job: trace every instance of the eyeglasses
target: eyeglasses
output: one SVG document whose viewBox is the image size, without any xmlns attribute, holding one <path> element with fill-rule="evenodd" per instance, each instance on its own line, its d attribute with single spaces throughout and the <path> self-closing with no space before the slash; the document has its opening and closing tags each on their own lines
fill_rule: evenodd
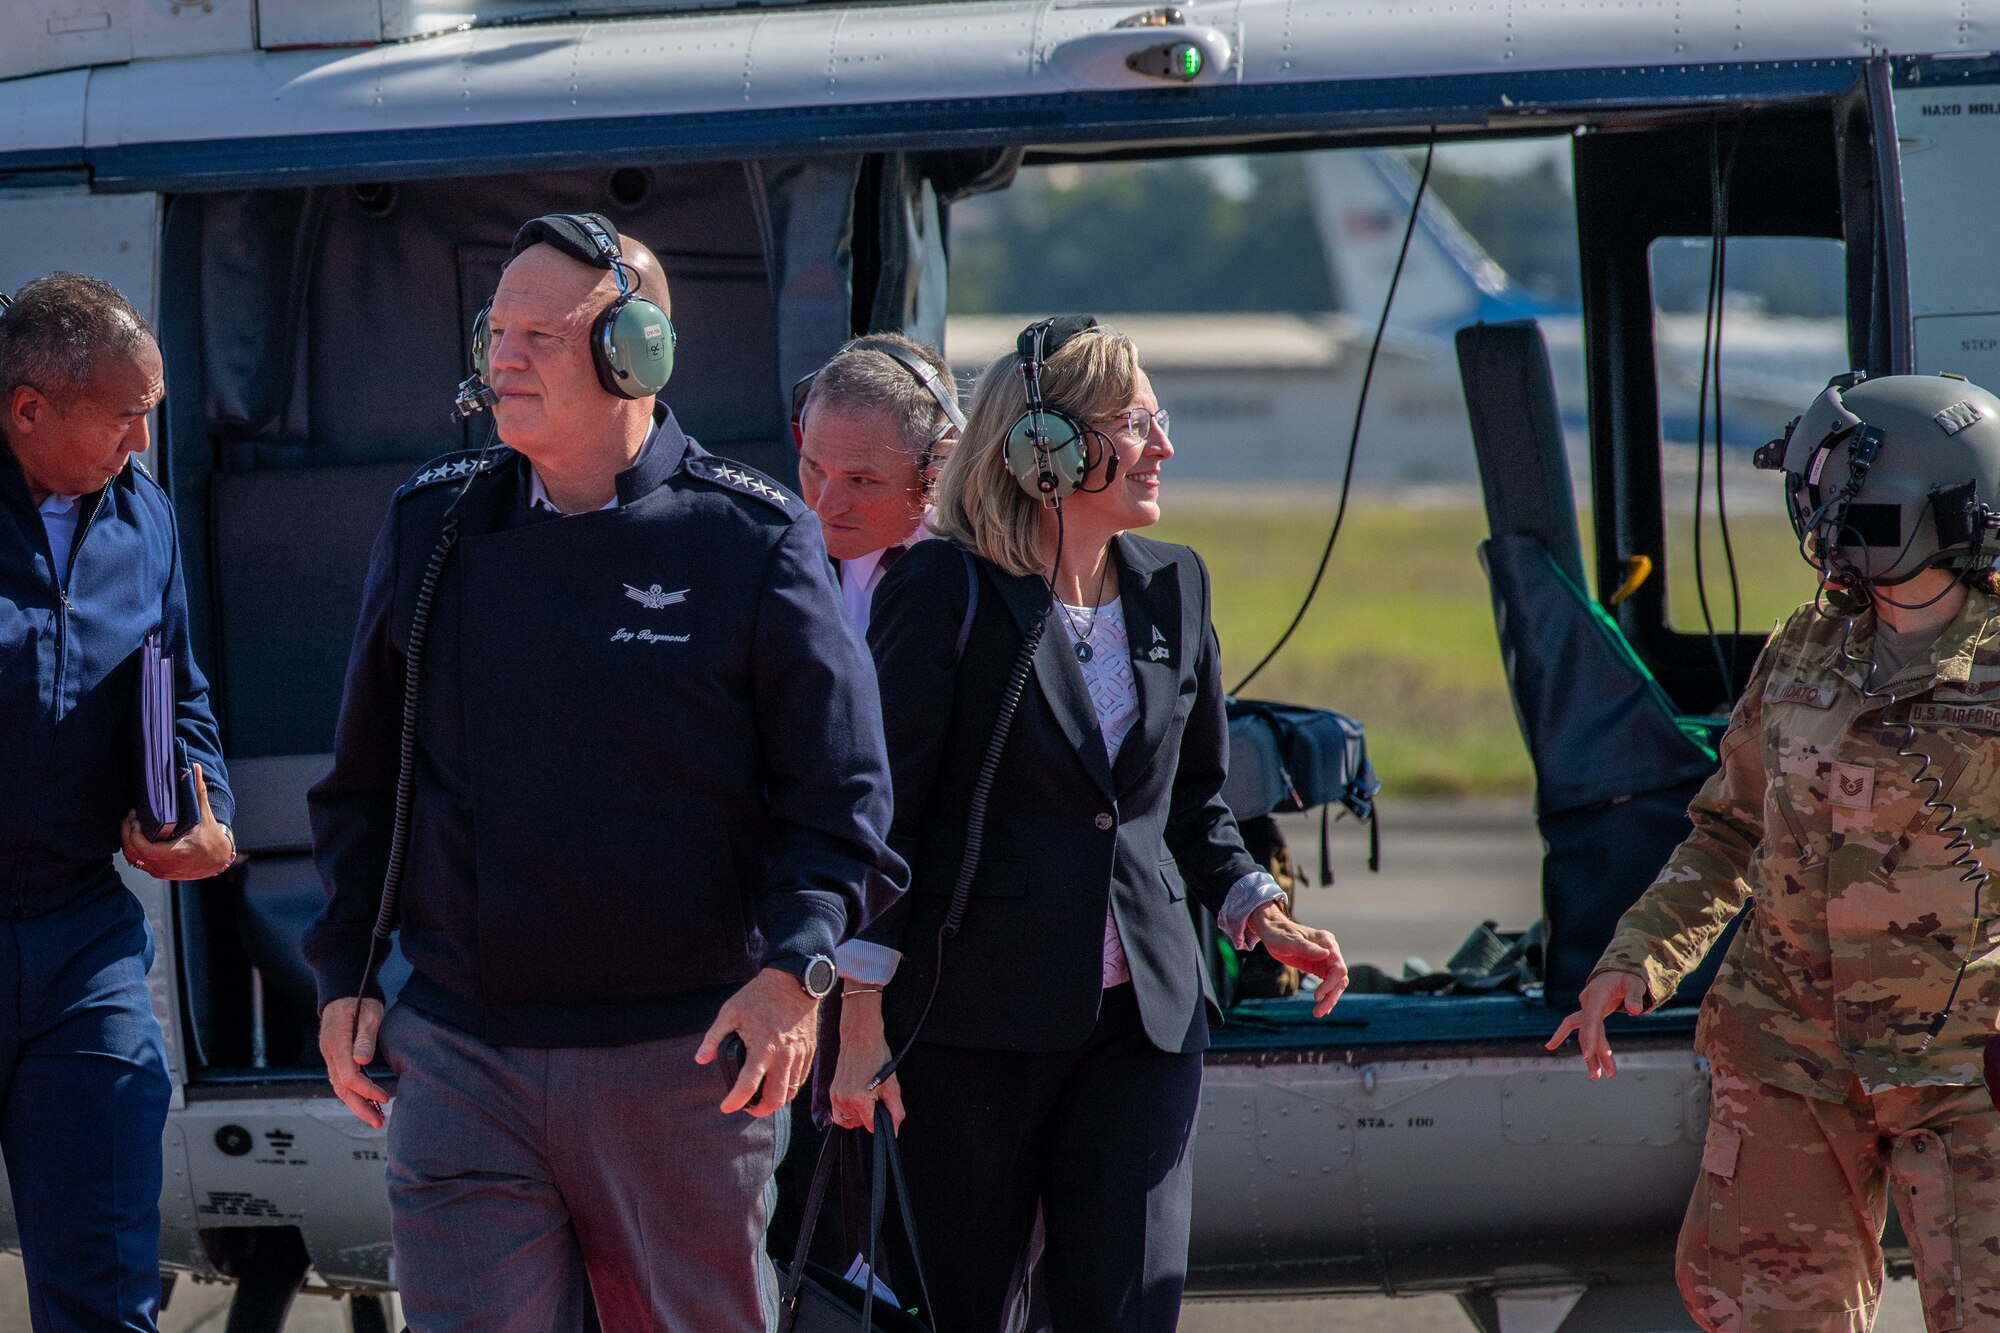
<svg viewBox="0 0 2000 1333">
<path fill-rule="evenodd" d="M 1150 436 L 1152 428 L 1156 423 L 1162 436 L 1168 435 L 1170 428 L 1170 415 L 1167 409 L 1150 410 L 1141 408 L 1136 408 L 1106 419 L 1116 423 L 1114 429 L 1121 439 L 1130 444 L 1143 444 Z"/>
</svg>

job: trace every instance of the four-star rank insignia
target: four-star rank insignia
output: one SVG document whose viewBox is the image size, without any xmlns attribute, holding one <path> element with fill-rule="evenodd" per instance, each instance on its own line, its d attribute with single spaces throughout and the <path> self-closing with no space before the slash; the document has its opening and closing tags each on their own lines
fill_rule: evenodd
<svg viewBox="0 0 2000 1333">
<path fill-rule="evenodd" d="M 510 450 L 494 449 L 449 455 L 434 461 L 407 482 L 403 489 L 405 493 L 450 480 L 461 480 L 476 472 L 491 471 L 512 454 Z"/>
<path fill-rule="evenodd" d="M 706 455 L 687 458 L 685 469 L 696 477 L 763 500 L 791 518 L 797 512 L 791 507 L 798 502 L 793 496 L 761 474 L 725 459 Z"/>
</svg>

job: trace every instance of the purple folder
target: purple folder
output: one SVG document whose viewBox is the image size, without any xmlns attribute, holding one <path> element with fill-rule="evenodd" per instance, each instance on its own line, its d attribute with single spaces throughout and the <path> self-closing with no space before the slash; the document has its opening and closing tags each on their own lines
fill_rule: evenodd
<svg viewBox="0 0 2000 1333">
<path fill-rule="evenodd" d="M 198 801 L 194 791 L 192 766 L 184 742 L 176 736 L 177 688 L 174 658 L 164 653 L 159 632 L 148 634 L 140 651 L 138 690 L 139 752 L 139 787 L 135 804 L 142 833 L 151 841 L 169 841 L 186 833 L 198 820 Z"/>
</svg>

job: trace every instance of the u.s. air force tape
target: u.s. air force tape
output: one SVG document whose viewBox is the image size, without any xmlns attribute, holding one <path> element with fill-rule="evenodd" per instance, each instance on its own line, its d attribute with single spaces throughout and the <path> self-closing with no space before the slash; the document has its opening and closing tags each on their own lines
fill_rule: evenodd
<svg viewBox="0 0 2000 1333">
<path fill-rule="evenodd" d="M 1966 705 L 1926 702 L 1911 705 L 1908 721 L 1914 725 L 1950 726 L 2000 732 L 2000 706 L 1967 704 Z"/>
</svg>

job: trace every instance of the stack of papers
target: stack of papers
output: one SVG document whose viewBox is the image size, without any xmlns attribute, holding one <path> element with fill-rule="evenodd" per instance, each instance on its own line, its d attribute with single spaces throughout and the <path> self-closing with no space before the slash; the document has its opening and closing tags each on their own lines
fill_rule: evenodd
<svg viewBox="0 0 2000 1333">
<path fill-rule="evenodd" d="M 173 830 L 179 823 L 179 776 L 176 771 L 175 721 L 176 717 L 176 691 L 174 659 L 163 653 L 161 635 L 156 631 L 145 638 L 141 651 L 139 693 L 144 809 L 148 837 L 158 837 L 160 830 Z"/>
<path fill-rule="evenodd" d="M 863 1254 L 858 1252 L 843 1276 L 845 1281 L 858 1290 L 864 1291 L 872 1287 L 878 1298 L 885 1300 L 891 1305 L 900 1308 L 900 1303 L 892 1289 L 872 1272 Z"/>
</svg>

